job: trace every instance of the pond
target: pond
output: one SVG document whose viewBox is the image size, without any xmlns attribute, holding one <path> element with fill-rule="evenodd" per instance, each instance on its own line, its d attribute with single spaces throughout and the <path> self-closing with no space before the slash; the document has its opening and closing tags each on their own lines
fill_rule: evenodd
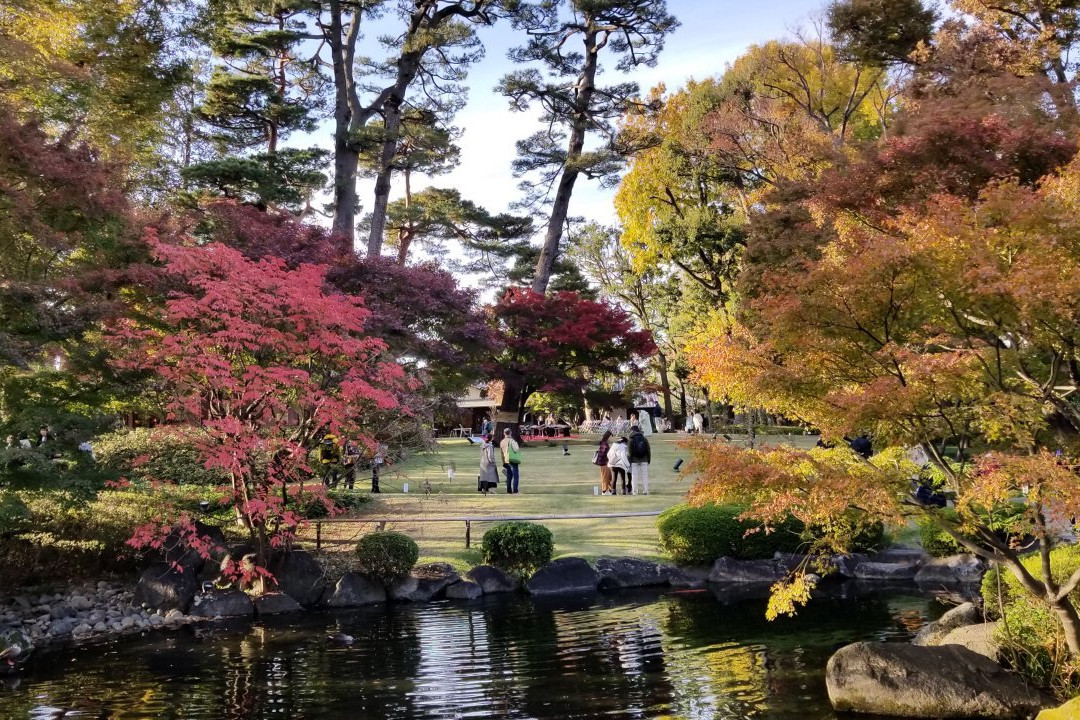
<svg viewBox="0 0 1080 720">
<path fill-rule="evenodd" d="M 495 595 L 475 603 L 439 602 L 425 605 L 320 613 L 231 626 L 194 628 L 37 655 L 18 678 L 0 679 L 0 718 L 158 718 L 162 719 L 281 718 L 441 719 L 446 718 L 719 718 L 834 719 L 824 689 L 824 666 L 831 652 L 854 640 L 903 641 L 946 608 L 932 597 L 885 591 L 818 599 L 793 618 L 766 622 L 762 597 L 739 599 L 723 592 L 640 592 L 546 601 Z M 355 637 L 352 645 L 337 644 L 328 637 L 339 632 Z"/>
</svg>

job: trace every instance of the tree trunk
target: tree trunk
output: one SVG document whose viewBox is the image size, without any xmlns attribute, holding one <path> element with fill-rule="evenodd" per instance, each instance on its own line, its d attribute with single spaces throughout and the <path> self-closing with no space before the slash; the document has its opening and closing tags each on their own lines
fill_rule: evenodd
<svg viewBox="0 0 1080 720">
<path fill-rule="evenodd" d="M 710 432 L 715 432 L 715 424 L 712 409 L 712 405 L 707 387 L 702 387 L 703 395 L 706 407 L 706 416 L 708 420 L 709 428 Z"/>
<path fill-rule="evenodd" d="M 659 367 L 659 372 L 663 397 L 664 411 L 665 415 L 670 419 L 672 416 L 672 394 L 670 384 L 667 356 L 663 353 L 658 351 L 657 356 Z"/>
<path fill-rule="evenodd" d="M 354 18 L 348 36 L 343 36 L 344 28 L 342 18 L 341 0 L 329 0 L 330 22 L 327 40 L 331 51 L 335 90 L 334 117 L 334 140 L 333 233 L 347 239 L 351 248 L 355 238 L 355 219 L 357 207 L 356 180 L 360 155 L 351 139 L 355 119 L 350 94 L 353 84 L 352 52 L 348 46 L 358 32 L 359 17 Z"/>
<path fill-rule="evenodd" d="M 384 137 L 379 160 L 369 237 L 367 247 L 368 257 L 380 256 L 383 245 L 393 170 L 393 162 L 397 153 L 401 122 L 400 101 L 392 97 L 386 104 L 384 114 Z"/>
<path fill-rule="evenodd" d="M 409 251 L 411 243 L 415 234 L 415 229 L 410 217 L 407 227 L 402 227 L 399 232 L 398 245 L 398 264 L 402 266 L 406 266 Z M 403 172 L 405 190 L 405 208 L 407 214 L 411 206 L 411 171 L 407 166 Z"/>
<path fill-rule="evenodd" d="M 504 429 L 509 428 L 513 437 L 520 443 L 521 439 L 520 430 L 522 400 L 524 388 L 523 384 L 516 380 L 504 379 L 503 384 L 503 396 L 495 414 L 495 438 L 496 444 L 501 441 Z"/>
<path fill-rule="evenodd" d="M 574 116 L 569 139 L 567 158 L 559 182 L 546 231 L 544 244 L 538 259 L 532 286 L 533 291 L 542 294 L 546 293 L 554 267 L 560 253 L 561 240 L 568 213 L 570 201 L 579 171 L 572 168 L 583 152 L 592 98 L 594 93 L 599 49 L 596 43 L 596 31 L 585 33 L 585 64 L 578 78 L 574 110 Z"/>
<path fill-rule="evenodd" d="M 1067 597 L 1060 601 L 1050 604 L 1063 628 L 1064 636 L 1070 651 L 1071 656 L 1075 658 L 1080 657 L 1080 615 Z"/>
</svg>

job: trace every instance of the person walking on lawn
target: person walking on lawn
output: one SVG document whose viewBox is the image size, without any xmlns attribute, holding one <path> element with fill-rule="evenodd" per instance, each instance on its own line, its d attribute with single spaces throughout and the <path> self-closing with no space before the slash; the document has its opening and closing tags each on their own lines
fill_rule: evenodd
<svg viewBox="0 0 1080 720">
<path fill-rule="evenodd" d="M 620 436 L 610 448 L 608 456 L 608 465 L 612 474 L 612 494 L 618 494 L 619 484 L 621 478 L 622 494 L 627 496 L 632 488 L 628 478 L 630 464 L 628 454 L 627 439 Z"/>
<path fill-rule="evenodd" d="M 496 489 L 499 484 L 499 475 L 496 464 L 494 446 L 492 443 L 492 436 L 488 434 L 482 439 L 484 440 L 481 452 L 480 466 L 479 485 L 478 490 L 486 495 L 492 490 Z"/>
<path fill-rule="evenodd" d="M 515 494 L 519 492 L 520 465 L 521 459 L 520 447 L 518 443 L 512 436 L 510 428 L 505 428 L 503 438 L 500 444 L 500 448 L 506 480 L 508 494 Z"/>
<path fill-rule="evenodd" d="M 592 462 L 600 468 L 600 480 L 601 494 L 606 495 L 614 495 L 614 486 L 612 482 L 612 473 L 611 469 L 608 465 L 608 458 L 610 450 L 610 446 L 609 441 L 612 434 L 610 430 L 604 433 L 599 443 Z"/>
<path fill-rule="evenodd" d="M 336 488 L 340 478 L 340 465 L 342 458 L 341 448 L 338 443 L 338 438 L 332 434 L 326 434 L 319 449 L 319 460 L 323 470 L 323 486 L 330 488 Z"/>
<path fill-rule="evenodd" d="M 648 495 L 648 466 L 651 461 L 651 449 L 648 441 L 638 425 L 631 427 L 629 442 L 629 458 L 631 473 L 632 494 Z"/>
</svg>

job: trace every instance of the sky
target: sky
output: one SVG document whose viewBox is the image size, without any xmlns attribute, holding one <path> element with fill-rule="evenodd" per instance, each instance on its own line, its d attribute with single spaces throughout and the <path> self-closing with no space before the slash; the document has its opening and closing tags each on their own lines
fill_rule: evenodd
<svg viewBox="0 0 1080 720">
<path fill-rule="evenodd" d="M 668 10 L 682 23 L 668 38 L 656 68 L 639 67 L 626 77 L 612 69 L 600 76 L 601 82 L 636 81 L 644 92 L 662 81 L 670 91 L 683 86 L 689 78 L 701 79 L 719 74 L 750 45 L 785 36 L 822 10 L 825 0 L 668 0 Z M 499 79 L 513 68 L 505 53 L 522 39 L 505 23 L 479 31 L 486 50 L 485 58 L 471 68 L 467 82 L 469 90 L 467 104 L 454 123 L 464 131 L 460 139 L 461 163 L 452 173 L 427 180 L 419 179 L 412 184 L 416 191 L 428 185 L 457 188 L 463 196 L 493 212 L 507 211 L 511 203 L 521 198 L 517 179 L 512 175 L 511 162 L 516 155 L 515 142 L 541 129 L 533 115 L 511 111 L 505 98 L 493 91 Z M 595 183 L 579 180 L 571 204 L 571 215 L 614 225 L 613 189 L 601 190 Z M 362 182 L 358 188 L 365 210 L 370 207 L 374 181 Z M 538 217 L 535 224 L 542 230 L 547 218 Z M 401 191 L 397 182 L 395 196 Z"/>
</svg>

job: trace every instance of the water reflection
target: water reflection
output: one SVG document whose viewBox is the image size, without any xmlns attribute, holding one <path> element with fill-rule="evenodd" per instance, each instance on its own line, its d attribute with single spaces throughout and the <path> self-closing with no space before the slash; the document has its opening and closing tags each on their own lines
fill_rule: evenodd
<svg viewBox="0 0 1080 720">
<path fill-rule="evenodd" d="M 763 599 L 699 592 L 623 594 L 534 603 L 522 598 L 503 597 L 472 604 L 437 603 L 433 605 L 321 614 L 252 625 L 242 624 L 196 635 L 190 630 L 104 646 L 76 649 L 38 657 L 19 681 L 0 686 L 0 717 L 167 718 L 480 718 L 830 718 L 822 680 L 825 660 L 836 647 L 857 639 L 903 639 L 940 609 L 931 598 L 888 594 L 819 598 L 794 618 L 766 623 Z M 348 647 L 327 641 L 328 632 L 354 635 L 356 642 Z"/>
</svg>

